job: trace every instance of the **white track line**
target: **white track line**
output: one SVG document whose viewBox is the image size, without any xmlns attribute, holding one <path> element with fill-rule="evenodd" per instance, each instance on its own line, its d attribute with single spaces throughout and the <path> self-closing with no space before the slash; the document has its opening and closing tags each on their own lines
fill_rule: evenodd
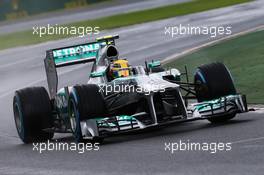
<svg viewBox="0 0 264 175">
<path fill-rule="evenodd" d="M 169 56 L 163 60 L 162 59 L 162 64 L 165 64 L 177 59 L 184 56 L 195 52 L 202 49 L 203 48 L 214 45 L 223 41 L 238 37 L 239 36 L 244 35 L 251 32 L 264 30 L 264 25 L 262 25 L 257 27 L 241 32 L 228 36 L 215 40 L 211 42 L 206 43 L 196 47 L 194 47 L 190 49 L 184 51 L 180 53 L 172 54 L 174 55 Z"/>
<path fill-rule="evenodd" d="M 76 67 L 75 67 L 71 69 L 64 71 L 60 73 L 58 73 L 58 76 L 60 76 L 64 74 L 66 74 L 79 69 L 85 66 L 86 65 L 81 65 Z M 22 87 L 17 87 L 17 88 L 6 92 L 0 95 L 0 99 L 12 94 L 18 89 L 24 88 Z M 27 87 L 29 87 L 37 84 L 42 82 L 46 80 L 46 77 L 42 77 L 44 78 L 41 78 L 28 84 L 27 83 Z"/>
<path fill-rule="evenodd" d="M 256 138 L 252 138 L 240 140 L 232 142 L 231 141 L 232 144 L 245 143 L 255 141 L 264 140 L 264 137 L 260 137 Z"/>
<path fill-rule="evenodd" d="M 17 64 L 21 64 L 35 59 L 38 59 L 38 57 L 31 57 L 33 58 L 24 59 L 9 63 L 0 65 L 0 69 L 3 68 L 11 67 L 12 65 L 12 67 Z"/>
</svg>

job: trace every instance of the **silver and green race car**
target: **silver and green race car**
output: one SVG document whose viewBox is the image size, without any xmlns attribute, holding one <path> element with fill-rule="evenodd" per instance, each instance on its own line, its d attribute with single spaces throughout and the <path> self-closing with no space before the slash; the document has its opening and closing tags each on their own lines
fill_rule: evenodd
<svg viewBox="0 0 264 175">
<path fill-rule="evenodd" d="M 43 87 L 31 87 L 15 91 L 13 102 L 14 117 L 19 137 L 25 143 L 44 141 L 53 138 L 54 133 L 72 133 L 77 142 L 81 142 L 86 140 L 101 139 L 113 135 L 183 122 L 206 119 L 213 123 L 225 122 L 235 117 L 237 113 L 247 112 L 247 104 L 245 95 L 238 94 L 234 86 L 232 77 L 226 66 L 221 63 L 212 63 L 198 67 L 194 77 L 194 82 L 189 82 L 188 77 L 187 68 L 183 73 L 176 69 L 164 69 L 159 61 L 151 61 L 139 66 L 130 66 L 124 59 L 120 59 L 115 43 L 119 35 L 98 38 L 95 42 L 48 50 L 44 61 L 46 72 L 49 92 Z M 71 65 L 81 64 L 84 63 L 92 63 L 92 67 L 89 79 L 85 84 L 69 86 L 58 89 L 58 78 L 57 69 Z"/>
</svg>

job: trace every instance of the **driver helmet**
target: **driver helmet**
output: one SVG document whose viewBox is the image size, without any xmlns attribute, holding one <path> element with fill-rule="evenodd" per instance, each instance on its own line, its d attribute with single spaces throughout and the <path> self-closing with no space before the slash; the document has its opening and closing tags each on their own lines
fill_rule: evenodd
<svg viewBox="0 0 264 175">
<path fill-rule="evenodd" d="M 123 59 L 117 59 L 119 60 L 114 60 L 110 65 L 110 75 L 112 79 L 114 79 L 122 77 L 126 77 L 130 76 L 130 65 L 129 65 L 127 60 Z"/>
</svg>

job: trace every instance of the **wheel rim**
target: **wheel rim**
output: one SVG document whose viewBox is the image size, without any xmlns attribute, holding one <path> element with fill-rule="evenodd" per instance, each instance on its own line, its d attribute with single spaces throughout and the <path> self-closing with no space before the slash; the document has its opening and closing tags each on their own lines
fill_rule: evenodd
<svg viewBox="0 0 264 175">
<path fill-rule="evenodd" d="M 19 107 L 17 103 L 15 103 L 14 108 L 14 115 L 16 127 L 20 135 L 22 132 L 22 124 L 21 115 L 20 117 L 21 113 L 19 109 Z"/>
<path fill-rule="evenodd" d="M 71 129 L 74 134 L 76 131 L 77 126 L 76 123 L 75 107 L 74 103 L 72 101 L 71 100 L 70 105 L 70 109 L 69 107 L 70 111 L 69 113 L 70 119 Z"/>
</svg>

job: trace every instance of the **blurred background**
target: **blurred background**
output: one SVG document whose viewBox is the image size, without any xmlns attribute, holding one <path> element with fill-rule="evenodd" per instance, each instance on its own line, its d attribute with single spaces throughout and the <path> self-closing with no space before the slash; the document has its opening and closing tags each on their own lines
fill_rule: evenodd
<svg viewBox="0 0 264 175">
<path fill-rule="evenodd" d="M 98 3 L 107 0 L 0 0 L 0 21 L 17 19 L 34 15 L 44 13 L 66 9 L 75 9 L 77 8 L 89 6 L 95 3 Z"/>
</svg>

